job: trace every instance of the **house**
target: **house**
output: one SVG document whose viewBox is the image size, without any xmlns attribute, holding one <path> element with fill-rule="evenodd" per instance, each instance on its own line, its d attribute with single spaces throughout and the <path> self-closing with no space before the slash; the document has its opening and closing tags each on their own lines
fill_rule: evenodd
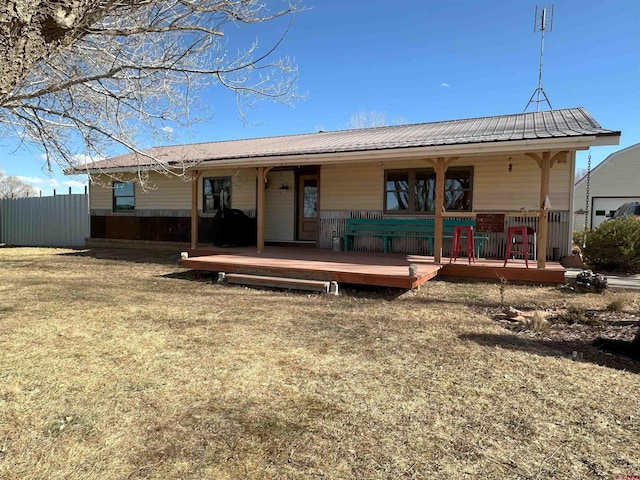
<svg viewBox="0 0 640 480">
<path fill-rule="evenodd" d="M 640 184 L 638 180 L 637 173 L 640 167 L 640 143 L 639 143 L 613 153 L 593 169 L 587 178 L 587 174 L 575 183 L 574 198 L 575 211 L 585 212 L 587 197 L 587 182 L 589 185 L 587 229 L 595 229 L 614 212 L 618 207 L 627 202 L 640 201 Z M 583 230 L 585 221 L 585 213 L 576 213 L 574 217 L 574 230 Z"/>
<path fill-rule="evenodd" d="M 256 224 L 255 244 L 260 252 L 266 244 L 301 245 L 329 249 L 344 230 L 348 218 L 434 218 L 435 232 L 432 252 L 427 242 L 417 239 L 394 239 L 392 251 L 430 254 L 437 263 L 450 248 L 450 240 L 442 235 L 443 218 L 478 218 L 477 230 L 486 232 L 487 240 L 482 247 L 481 256 L 499 258 L 504 256 L 507 226 L 527 225 L 537 232 L 537 267 L 544 268 L 547 259 L 558 259 L 570 252 L 576 151 L 599 145 L 616 145 L 621 132 L 602 128 L 582 107 L 558 110 L 417 124 L 152 148 L 143 155 L 132 153 L 89 164 L 84 171 L 90 174 L 91 242 L 119 241 L 190 242 L 192 247 L 212 241 L 214 218 L 222 205 L 245 212 Z M 353 248 L 364 251 L 383 251 L 380 238 L 358 238 Z M 182 176 L 159 174 L 151 157 L 161 162 L 162 168 Z M 136 182 L 140 172 L 148 176 L 147 189 Z"/>
</svg>

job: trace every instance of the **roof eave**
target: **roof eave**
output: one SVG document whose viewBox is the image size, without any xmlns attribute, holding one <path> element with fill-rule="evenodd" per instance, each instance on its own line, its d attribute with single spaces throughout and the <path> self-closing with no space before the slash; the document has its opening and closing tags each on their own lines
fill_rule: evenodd
<svg viewBox="0 0 640 480">
<path fill-rule="evenodd" d="M 575 137 L 559 137 L 554 138 L 484 142 L 461 144 L 376 149 L 280 155 L 265 155 L 253 157 L 241 157 L 225 159 L 202 160 L 189 167 L 190 170 L 217 167 L 243 167 L 298 166 L 315 164 L 354 163 L 386 159 L 410 159 L 443 156 L 480 156 L 494 153 L 498 154 L 516 151 L 525 152 L 538 152 L 546 150 L 586 150 L 592 146 L 601 145 L 618 145 L 620 137 L 620 131 Z M 157 165 L 140 165 L 125 167 L 109 167 L 96 169 L 86 168 L 69 172 L 65 171 L 65 175 L 74 174 L 122 173 L 157 170 Z M 163 168 L 184 170 L 184 166 L 172 167 L 166 163 Z"/>
<path fill-rule="evenodd" d="M 620 140 L 621 134 L 620 130 L 615 132 L 607 133 L 596 135 L 595 140 L 591 145 L 594 146 L 607 146 L 618 145 Z"/>
<path fill-rule="evenodd" d="M 585 136 L 585 137 L 538 139 L 510 141 L 417 147 L 409 147 L 388 149 L 302 154 L 247 157 L 219 160 L 203 160 L 195 168 L 228 166 L 226 167 L 249 166 L 255 167 L 266 166 L 286 166 L 316 164 L 325 164 L 345 162 L 354 163 L 392 158 L 401 159 L 427 158 L 441 156 L 481 156 L 493 153 L 499 154 L 516 151 L 527 152 L 537 152 L 547 150 L 586 150 L 596 142 L 596 136 Z M 615 145 L 618 141 L 609 144 Z"/>
</svg>

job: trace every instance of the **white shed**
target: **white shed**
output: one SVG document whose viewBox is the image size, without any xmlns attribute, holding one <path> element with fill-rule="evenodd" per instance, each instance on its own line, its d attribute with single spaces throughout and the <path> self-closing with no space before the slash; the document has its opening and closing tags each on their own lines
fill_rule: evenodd
<svg viewBox="0 0 640 480">
<path fill-rule="evenodd" d="M 590 177 L 589 208 L 588 228 L 596 228 L 614 212 L 623 203 L 634 201 L 640 201 L 640 143 L 639 143 L 611 154 L 591 171 Z M 583 176 L 575 185 L 574 194 L 574 209 L 577 211 L 585 208 L 586 200 L 587 176 Z M 584 215 L 575 213 L 574 218 L 574 230 L 583 230 L 585 219 Z"/>
</svg>

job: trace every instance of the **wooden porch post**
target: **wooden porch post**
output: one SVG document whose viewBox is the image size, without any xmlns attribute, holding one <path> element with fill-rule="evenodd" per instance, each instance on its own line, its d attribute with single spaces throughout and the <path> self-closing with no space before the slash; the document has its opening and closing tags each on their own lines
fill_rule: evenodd
<svg viewBox="0 0 640 480">
<path fill-rule="evenodd" d="M 257 203 L 256 207 L 257 229 L 257 252 L 259 253 L 264 250 L 264 224 L 265 202 L 265 176 L 266 174 L 264 166 L 257 169 Z"/>
<path fill-rule="evenodd" d="M 435 219 L 434 242 L 434 263 L 441 263 L 443 241 L 443 215 L 442 217 L 444 202 L 445 176 L 446 172 L 446 163 L 444 157 L 438 157 L 435 166 L 436 177 L 435 194 Z"/>
<path fill-rule="evenodd" d="M 543 270 L 546 266 L 546 257 L 548 241 L 548 211 L 551 207 L 547 202 L 549 192 L 550 174 L 550 169 L 556 162 L 563 163 L 567 162 L 567 156 L 571 151 L 559 151 L 552 156 L 550 152 L 546 151 L 539 155 L 536 153 L 525 153 L 525 155 L 536 161 L 541 170 L 540 194 L 538 233 L 537 255 L 538 259 L 538 268 Z"/>
<path fill-rule="evenodd" d="M 537 255 L 538 261 L 538 268 L 543 270 L 546 266 L 546 258 L 548 239 L 548 215 L 547 211 L 549 207 L 546 203 L 549 191 L 549 186 L 551 162 L 550 152 L 542 152 L 540 165 L 541 171 L 540 201 L 539 208 L 538 245 Z"/>
<path fill-rule="evenodd" d="M 197 200 L 199 172 L 196 169 L 193 173 L 192 186 L 191 213 L 191 248 L 193 249 L 197 248 L 198 238 L 198 219 Z"/>
</svg>

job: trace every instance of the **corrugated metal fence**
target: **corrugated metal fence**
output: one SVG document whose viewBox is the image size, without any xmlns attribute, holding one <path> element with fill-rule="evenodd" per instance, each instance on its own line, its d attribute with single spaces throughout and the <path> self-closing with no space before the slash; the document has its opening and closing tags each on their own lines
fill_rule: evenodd
<svg viewBox="0 0 640 480">
<path fill-rule="evenodd" d="M 18 246 L 35 246 L 58 247 L 84 246 L 86 237 L 90 236 L 89 200 L 87 194 L 71 194 L 67 195 L 56 195 L 49 197 L 41 197 L 14 199 L 0 199 L 0 243 Z"/>
</svg>

